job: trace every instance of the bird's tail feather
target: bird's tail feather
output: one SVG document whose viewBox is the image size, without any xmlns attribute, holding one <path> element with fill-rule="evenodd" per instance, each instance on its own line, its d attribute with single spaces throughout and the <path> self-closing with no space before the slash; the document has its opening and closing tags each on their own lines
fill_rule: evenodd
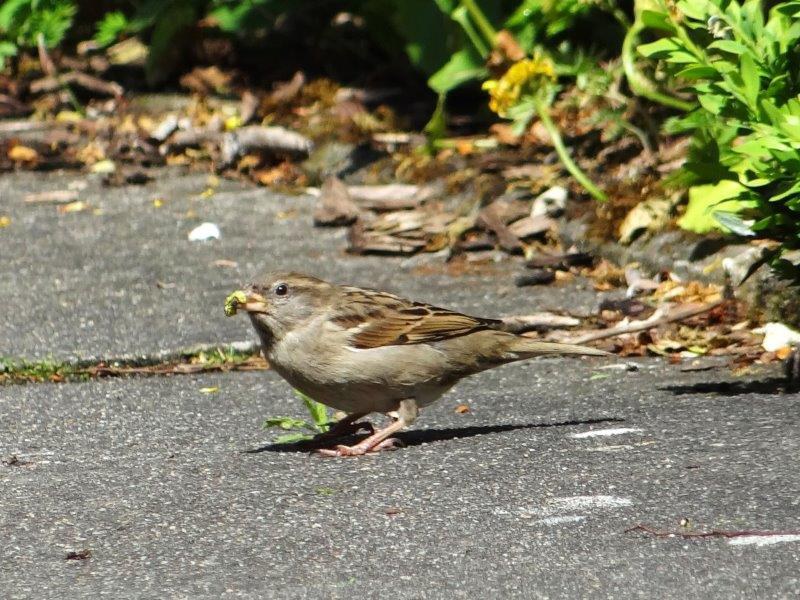
<svg viewBox="0 0 800 600">
<path fill-rule="evenodd" d="M 612 356 L 612 353 L 594 348 L 572 344 L 548 342 L 521 337 L 517 337 L 511 344 L 510 351 L 529 357 L 544 355 L 573 355 L 596 356 Z"/>
</svg>

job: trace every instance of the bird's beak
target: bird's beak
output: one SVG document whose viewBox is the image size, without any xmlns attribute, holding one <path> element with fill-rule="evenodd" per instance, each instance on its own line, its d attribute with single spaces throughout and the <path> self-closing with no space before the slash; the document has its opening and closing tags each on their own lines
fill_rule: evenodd
<svg viewBox="0 0 800 600">
<path fill-rule="evenodd" d="M 250 290 L 245 291 L 237 290 L 228 296 L 225 302 L 225 314 L 228 316 L 234 316 L 239 309 L 249 313 L 269 313 L 269 302 L 262 296 Z"/>
<path fill-rule="evenodd" d="M 268 312 L 268 301 L 262 296 L 253 292 L 247 294 L 245 302 L 239 306 L 240 309 L 252 313 L 264 313 Z"/>
</svg>

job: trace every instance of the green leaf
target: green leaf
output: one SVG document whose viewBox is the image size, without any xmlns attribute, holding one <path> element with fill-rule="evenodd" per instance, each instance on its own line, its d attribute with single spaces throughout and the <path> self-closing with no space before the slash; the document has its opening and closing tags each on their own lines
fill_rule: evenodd
<svg viewBox="0 0 800 600">
<path fill-rule="evenodd" d="M 639 18 L 644 25 L 648 28 L 666 32 L 669 33 L 674 33 L 676 29 L 667 13 L 652 11 L 654 10 L 644 10 L 640 13 Z"/>
<path fill-rule="evenodd" d="M 711 78 L 717 75 L 718 71 L 714 67 L 699 65 L 691 66 L 676 73 L 676 77 L 687 79 L 700 79 Z"/>
<path fill-rule="evenodd" d="M 781 193 L 776 194 L 772 196 L 767 200 L 770 202 L 775 202 L 783 200 L 791 196 L 796 194 L 800 194 L 800 182 L 797 182 Z"/>
<path fill-rule="evenodd" d="M 719 210 L 734 214 L 751 205 L 751 203 L 740 200 L 741 196 L 747 192 L 746 188 L 736 181 L 730 180 L 723 180 L 716 184 L 693 186 L 689 191 L 689 201 L 685 213 L 678 221 L 678 225 L 684 229 L 698 233 L 707 233 L 711 231 L 721 229 L 719 222 L 714 217 L 714 211 Z"/>
<path fill-rule="evenodd" d="M 519 136 L 524 133 L 533 117 L 536 115 L 536 102 L 531 98 L 527 98 L 509 108 L 505 116 L 513 121 L 512 128 L 513 134 Z"/>
<path fill-rule="evenodd" d="M 452 38 L 451 31 L 454 27 L 441 12 L 445 12 L 449 18 L 450 10 L 444 10 L 440 2 L 439 8 L 429 0 L 406 0 L 401 2 L 397 2 L 391 18 L 391 23 L 405 42 L 405 50 L 412 64 L 426 74 L 431 74 L 437 71 L 451 57 L 451 52 L 448 48 L 448 40 Z"/>
<path fill-rule="evenodd" d="M 744 54 L 747 50 L 743 44 L 732 40 L 717 40 L 708 45 L 708 49 L 717 49 L 738 55 Z"/>
<path fill-rule="evenodd" d="M 317 429 L 322 431 L 326 430 L 330 422 L 326 406 L 315 401 L 311 398 L 296 389 L 294 392 L 302 401 L 306 407 Z"/>
<path fill-rule="evenodd" d="M 436 107 L 427 124 L 425 125 L 424 130 L 429 139 L 435 141 L 443 138 L 446 134 L 446 94 L 443 93 L 438 96 Z"/>
<path fill-rule="evenodd" d="M 0 55 L 10 56 L 15 55 L 17 51 L 17 47 L 14 43 L 6 41 L 0 41 Z"/>
<path fill-rule="evenodd" d="M 479 55 L 472 48 L 465 48 L 452 55 L 446 64 L 429 78 L 428 84 L 431 89 L 439 94 L 444 94 L 468 81 L 485 78 L 488 74 Z"/>
<path fill-rule="evenodd" d="M 6 0 L 0 7 L 0 30 L 13 36 L 14 32 L 31 12 L 31 0 Z"/>
<path fill-rule="evenodd" d="M 756 111 L 757 108 L 757 102 L 760 89 L 760 81 L 759 70 L 751 54 L 747 53 L 741 56 L 740 63 L 741 75 L 745 93 L 749 106 Z"/>
<path fill-rule="evenodd" d="M 754 231 L 751 228 L 751 224 L 747 223 L 736 214 L 731 212 L 723 211 L 714 211 L 712 214 L 713 218 L 725 229 L 737 235 L 745 237 L 750 237 L 756 235 Z"/>
<path fill-rule="evenodd" d="M 96 25 L 96 33 L 94 37 L 95 41 L 101 46 L 107 46 L 115 42 L 126 29 L 128 25 L 128 21 L 125 15 L 119 11 L 114 11 L 106 14 L 102 20 Z"/>
<path fill-rule="evenodd" d="M 300 429 L 313 429 L 307 421 L 287 416 L 278 416 L 276 417 L 270 417 L 265 420 L 262 426 L 264 429 L 277 427 L 285 430 Z"/>
<path fill-rule="evenodd" d="M 663 38 L 653 42 L 645 44 L 640 44 L 637 48 L 638 52 L 644 56 L 649 58 L 664 59 L 669 58 L 673 53 L 683 49 L 683 47 L 676 38 Z"/>
<path fill-rule="evenodd" d="M 714 115 L 718 115 L 726 104 L 728 100 L 728 97 L 709 93 L 702 94 L 698 94 L 697 100 L 705 110 Z"/>
<path fill-rule="evenodd" d="M 310 434 L 300 433 L 292 433 L 278 436 L 274 440 L 275 443 L 280 444 L 289 444 L 312 439 L 314 436 Z"/>
<path fill-rule="evenodd" d="M 691 0 L 683 0 L 677 3 L 678 9 L 684 16 L 700 21 L 704 21 L 708 19 L 709 15 L 707 11 L 705 3 Z"/>
<path fill-rule="evenodd" d="M 471 43 L 474 49 L 484 60 L 488 55 L 491 49 L 490 45 L 483 38 L 472 22 L 468 10 L 462 5 L 452 12 L 451 17 L 455 22 L 459 24 Z"/>
<path fill-rule="evenodd" d="M 434 2 L 439 9 L 439 10 L 448 15 L 458 8 L 459 4 L 458 0 L 434 0 Z"/>
</svg>

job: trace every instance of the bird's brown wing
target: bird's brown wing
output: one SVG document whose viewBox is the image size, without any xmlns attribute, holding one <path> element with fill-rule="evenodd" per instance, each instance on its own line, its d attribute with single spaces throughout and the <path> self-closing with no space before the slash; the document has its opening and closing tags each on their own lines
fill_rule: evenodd
<svg viewBox="0 0 800 600">
<path fill-rule="evenodd" d="M 351 332 L 350 341 L 354 348 L 364 349 L 392 345 L 414 344 L 435 342 L 465 335 L 478 331 L 498 328 L 500 321 L 475 317 L 423 303 L 411 301 L 386 293 L 354 288 L 345 288 L 344 300 L 332 318 L 333 322 Z"/>
</svg>

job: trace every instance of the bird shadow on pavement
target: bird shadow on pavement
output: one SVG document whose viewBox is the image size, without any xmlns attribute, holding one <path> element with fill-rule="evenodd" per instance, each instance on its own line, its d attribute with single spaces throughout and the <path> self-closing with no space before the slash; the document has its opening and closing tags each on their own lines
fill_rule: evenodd
<svg viewBox="0 0 800 600">
<path fill-rule="evenodd" d="M 451 428 L 413 430 L 400 433 L 395 436 L 404 446 L 409 447 L 428 443 L 445 441 L 482 435 L 500 433 L 524 429 L 538 429 L 625 422 L 623 418 L 610 417 L 604 418 L 577 420 L 549 423 L 513 424 Z M 317 440 L 311 440 L 287 444 L 273 443 L 258 448 L 242 451 L 247 454 L 255 454 L 263 452 L 277 452 L 302 453 L 330 447 L 336 444 L 353 444 L 367 436 L 361 436 L 349 436 L 337 439 Z"/>
<path fill-rule="evenodd" d="M 687 384 L 660 386 L 659 390 L 671 392 L 675 395 L 702 394 L 714 394 L 722 396 L 735 396 L 747 394 L 776 394 L 788 391 L 787 379 L 780 377 L 768 377 L 770 378 L 744 381 L 722 381 L 702 382 Z"/>
</svg>

